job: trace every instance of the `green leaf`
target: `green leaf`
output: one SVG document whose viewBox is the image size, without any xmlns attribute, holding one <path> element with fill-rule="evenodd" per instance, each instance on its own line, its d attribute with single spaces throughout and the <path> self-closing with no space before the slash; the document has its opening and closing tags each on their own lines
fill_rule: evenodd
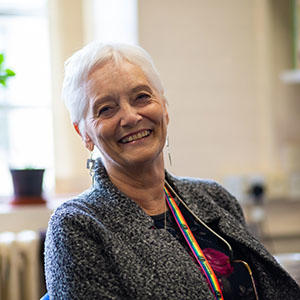
<svg viewBox="0 0 300 300">
<path fill-rule="evenodd" d="M 9 76 L 15 76 L 16 75 L 15 72 L 10 69 L 6 69 L 5 71 L 8 77 Z"/>
<path fill-rule="evenodd" d="M 0 84 L 4 86 L 5 88 L 6 84 L 5 80 L 1 79 L 0 80 Z"/>
<path fill-rule="evenodd" d="M 0 85 L 3 85 L 1 86 L 5 87 L 8 85 L 6 84 L 9 77 L 12 77 L 16 75 L 14 71 L 10 69 L 4 69 L 4 63 L 5 57 L 3 53 L 0 53 Z"/>
</svg>

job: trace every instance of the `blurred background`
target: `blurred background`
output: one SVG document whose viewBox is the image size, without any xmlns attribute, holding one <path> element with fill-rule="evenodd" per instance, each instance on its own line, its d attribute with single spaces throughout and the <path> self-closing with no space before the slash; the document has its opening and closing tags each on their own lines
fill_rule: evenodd
<svg viewBox="0 0 300 300">
<path fill-rule="evenodd" d="M 242 203 L 250 228 L 273 254 L 300 253 L 300 120 L 299 7 L 299 0 L 209 0 L 47 0 L 0 0 L 0 53 L 4 54 L 6 67 L 13 70 L 17 75 L 7 80 L 7 87 L 0 86 L 0 232 L 16 234 L 10 240 L 18 240 L 17 234 L 25 229 L 37 233 L 45 231 L 51 211 L 61 202 L 89 187 L 92 183 L 85 165 L 89 154 L 73 129 L 60 95 L 62 86 L 64 61 L 75 51 L 94 39 L 138 44 L 150 53 L 159 71 L 166 90 L 170 114 L 169 137 L 172 160 L 172 166 L 167 163 L 167 170 L 176 175 L 215 179 L 226 187 Z M 16 201 L 10 169 L 37 169 L 45 169 L 42 198 L 47 201 L 46 205 L 25 205 Z M 0 243 L 7 245 L 7 236 L 1 240 L 0 233 Z"/>
</svg>

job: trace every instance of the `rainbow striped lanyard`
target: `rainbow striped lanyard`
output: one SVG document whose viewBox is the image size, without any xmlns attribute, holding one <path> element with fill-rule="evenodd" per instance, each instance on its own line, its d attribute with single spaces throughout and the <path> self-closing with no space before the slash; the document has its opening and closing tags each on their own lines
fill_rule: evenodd
<svg viewBox="0 0 300 300">
<path fill-rule="evenodd" d="M 174 199 L 165 186 L 164 188 L 165 194 L 168 205 L 174 217 L 179 228 L 190 248 L 195 258 L 203 271 L 209 285 L 215 296 L 217 300 L 224 300 L 220 286 L 217 278 L 215 274 L 205 256 L 203 252 L 199 246 L 195 238 L 181 212 Z"/>
</svg>

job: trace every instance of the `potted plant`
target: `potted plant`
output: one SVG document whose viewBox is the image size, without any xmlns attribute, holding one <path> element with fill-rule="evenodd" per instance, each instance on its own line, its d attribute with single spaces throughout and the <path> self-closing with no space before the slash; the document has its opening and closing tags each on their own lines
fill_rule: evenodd
<svg viewBox="0 0 300 300">
<path fill-rule="evenodd" d="M 22 204 L 44 204 L 45 202 L 42 196 L 42 185 L 43 181 L 44 169 L 25 168 L 19 169 L 11 168 L 10 170 L 12 177 L 13 186 L 14 192 L 14 196 L 12 199 L 11 204 L 17 205 Z M 0 87 L 5 88 L 7 87 L 7 82 L 11 77 L 15 76 L 15 72 L 10 69 L 5 68 L 5 57 L 3 53 L 0 53 Z"/>
<path fill-rule="evenodd" d="M 43 204 L 46 202 L 42 196 L 42 187 L 43 181 L 44 169 L 36 169 L 32 168 L 16 169 L 11 168 L 10 170 L 12 177 L 14 192 L 14 196 L 10 204 L 16 205 L 31 204 Z"/>
</svg>

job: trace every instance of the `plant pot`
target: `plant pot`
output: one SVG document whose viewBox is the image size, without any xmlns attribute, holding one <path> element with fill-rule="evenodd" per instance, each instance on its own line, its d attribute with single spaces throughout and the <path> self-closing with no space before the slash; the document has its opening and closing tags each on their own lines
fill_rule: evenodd
<svg viewBox="0 0 300 300">
<path fill-rule="evenodd" d="M 14 195 L 13 199 L 11 203 L 15 205 L 22 204 L 43 204 L 46 202 L 42 196 L 42 187 L 43 181 L 44 169 L 10 169 L 12 176 L 13 185 L 14 191 Z"/>
</svg>

